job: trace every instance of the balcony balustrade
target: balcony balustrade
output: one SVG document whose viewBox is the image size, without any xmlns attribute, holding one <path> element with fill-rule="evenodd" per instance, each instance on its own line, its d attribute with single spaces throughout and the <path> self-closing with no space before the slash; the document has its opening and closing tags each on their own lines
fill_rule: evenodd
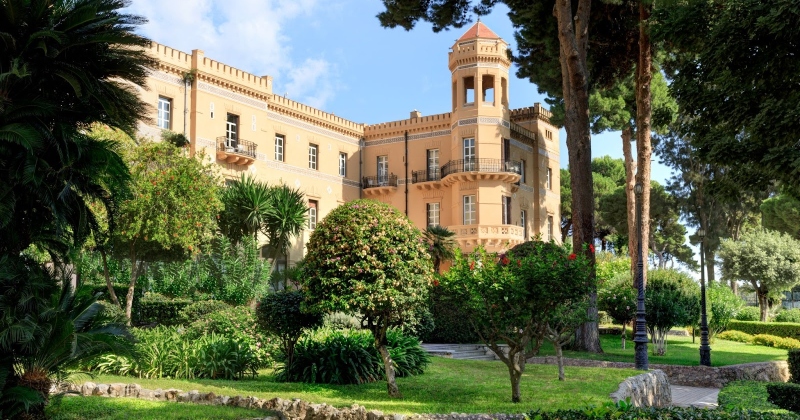
<svg viewBox="0 0 800 420">
<path fill-rule="evenodd" d="M 446 164 L 441 169 L 441 177 L 445 185 L 450 185 L 459 181 L 466 182 L 480 180 L 497 180 L 510 183 L 515 183 L 520 180 L 521 167 L 521 163 L 516 161 L 507 161 L 499 159 L 477 158 L 465 159 L 452 160 Z"/>
<path fill-rule="evenodd" d="M 412 174 L 412 182 L 419 190 L 426 190 L 437 189 L 441 187 L 441 172 L 439 168 L 431 168 L 427 170 L 413 171 Z"/>
<path fill-rule="evenodd" d="M 397 189 L 398 181 L 397 176 L 393 174 L 388 175 L 368 176 L 362 178 L 362 188 L 366 196 L 376 196 L 395 191 Z"/>
<path fill-rule="evenodd" d="M 217 137 L 217 152 L 216 150 L 217 159 L 230 163 L 248 166 L 254 163 L 256 156 L 256 151 L 257 145 L 253 142 L 242 139 L 230 139 L 225 136 Z"/>
<path fill-rule="evenodd" d="M 456 238 L 459 248 L 468 252 L 473 250 L 479 245 L 491 251 L 497 251 L 506 250 L 525 241 L 524 232 L 523 228 L 519 226 L 502 224 L 496 225 L 475 224 L 473 225 L 466 225 L 448 226 L 448 229 L 456 233 Z"/>
</svg>

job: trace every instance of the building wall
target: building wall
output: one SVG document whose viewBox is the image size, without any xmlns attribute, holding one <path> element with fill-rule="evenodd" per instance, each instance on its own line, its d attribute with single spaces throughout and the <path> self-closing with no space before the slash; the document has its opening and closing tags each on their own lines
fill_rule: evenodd
<svg viewBox="0 0 800 420">
<path fill-rule="evenodd" d="M 558 240 L 559 200 L 558 161 L 558 129 L 549 124 L 549 113 L 538 105 L 520 110 L 508 110 L 508 62 L 505 43 L 498 38 L 458 41 L 449 56 L 453 87 L 453 109 L 446 113 L 424 116 L 414 111 L 409 119 L 365 126 L 274 94 L 271 77 L 254 75 L 205 57 L 202 50 L 194 50 L 189 54 L 155 43 L 148 50 L 160 63 L 148 79 L 147 90 L 140 89 L 141 97 L 153 106 L 153 120 L 140 124 L 140 135 L 158 140 L 162 130 L 156 127 L 159 97 L 171 100 L 170 129 L 176 132 L 186 131 L 191 143 L 190 150 L 215 163 L 223 179 L 238 179 L 244 172 L 271 184 L 283 183 L 301 190 L 310 202 L 316 202 L 318 221 L 340 204 L 363 197 L 387 202 L 403 212 L 422 230 L 428 223 L 428 204 L 439 204 L 439 224 L 456 231 L 462 249 L 469 252 L 481 243 L 490 251 L 500 251 L 540 234 L 547 240 L 547 216 L 555 220 L 553 239 Z M 427 150 L 439 150 L 439 172 L 449 162 L 463 159 L 463 138 L 474 138 L 477 158 L 499 163 L 508 160 L 525 163 L 525 179 L 512 171 L 482 167 L 477 171 L 459 171 L 429 183 L 424 173 L 415 178 L 414 172 L 427 170 Z M 248 141 L 255 145 L 254 153 L 245 153 L 225 141 L 228 114 L 238 116 L 238 135 L 240 148 Z M 464 195 L 474 195 L 476 199 L 476 223 L 464 225 Z M 397 182 L 378 182 L 378 156 L 387 156 L 389 174 L 397 177 Z M 311 231 L 307 230 L 292 246 L 290 265 L 301 258 Z M 511 218 L 504 224 L 502 218 L 502 197 L 511 197 Z M 468 77 L 473 77 L 474 99 L 469 104 L 465 95 Z M 308 148 L 313 145 L 317 148 L 316 168 L 310 167 Z M 346 175 L 339 174 L 339 154 L 346 154 Z M 545 189 L 547 167 L 552 168 L 552 190 Z M 276 153 L 276 137 L 283 139 L 283 160 Z M 483 87 L 493 88 L 493 97 L 483 100 Z M 522 228 L 521 213 L 524 209 L 527 215 L 526 225 Z M 508 144 L 509 156 L 505 156 L 504 144 Z M 186 76 L 193 76 L 193 80 L 185 84 Z"/>
</svg>

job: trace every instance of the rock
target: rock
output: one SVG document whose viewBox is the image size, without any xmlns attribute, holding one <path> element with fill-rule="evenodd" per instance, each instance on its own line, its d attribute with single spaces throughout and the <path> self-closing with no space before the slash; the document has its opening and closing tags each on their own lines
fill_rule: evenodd
<svg viewBox="0 0 800 420">
<path fill-rule="evenodd" d="M 212 392 L 210 392 L 206 394 L 203 394 L 203 400 L 207 402 L 211 402 L 218 396 Z"/>
<path fill-rule="evenodd" d="M 138 397 L 142 389 L 140 385 L 135 383 L 131 383 L 133 384 L 128 384 L 125 388 L 124 392 L 124 396 L 129 397 Z"/>
<path fill-rule="evenodd" d="M 96 396 L 100 396 L 107 397 L 108 393 L 109 385 L 105 384 L 99 384 L 92 390 L 92 395 Z"/>
<path fill-rule="evenodd" d="M 138 398 L 141 399 L 150 400 L 154 400 L 156 399 L 155 395 L 155 391 L 147 389 L 140 389 L 138 393 Z"/>
<path fill-rule="evenodd" d="M 187 392 L 181 392 L 183 393 L 178 393 L 176 396 L 176 401 L 179 402 L 189 402 L 189 393 Z"/>
<path fill-rule="evenodd" d="M 383 415 L 382 411 L 375 410 L 371 410 L 366 412 L 366 419 L 369 420 L 380 420 Z"/>
<path fill-rule="evenodd" d="M 97 385 L 95 383 L 91 382 L 85 382 L 81 387 L 81 395 L 85 396 L 89 396 L 93 394 L 93 390 L 95 389 Z"/>
<path fill-rule="evenodd" d="M 636 407 L 667 407 L 671 405 L 672 399 L 670 385 L 666 374 L 660 370 L 651 370 L 651 371 L 635 376 L 627 378 L 619 386 L 618 390 L 610 395 L 614 402 L 623 401 L 630 398 L 630 403 Z"/>
<path fill-rule="evenodd" d="M 178 394 L 182 392 L 180 390 L 172 388 L 165 391 L 164 392 L 164 396 L 165 400 L 170 401 L 176 401 L 177 399 Z"/>
<path fill-rule="evenodd" d="M 193 402 L 197 402 L 202 400 L 200 392 L 197 390 L 192 390 L 188 392 L 188 401 Z"/>
<path fill-rule="evenodd" d="M 108 393 L 110 397 L 116 397 L 125 396 L 125 390 L 126 384 L 120 383 L 113 383 L 109 385 Z"/>
</svg>

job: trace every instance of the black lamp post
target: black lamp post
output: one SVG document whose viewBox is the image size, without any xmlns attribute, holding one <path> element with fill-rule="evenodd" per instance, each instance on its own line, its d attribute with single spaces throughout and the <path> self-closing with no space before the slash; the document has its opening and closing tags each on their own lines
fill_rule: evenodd
<svg viewBox="0 0 800 420">
<path fill-rule="evenodd" d="M 700 238 L 700 259 L 701 269 L 700 271 L 701 277 L 701 344 L 699 349 L 700 355 L 700 365 L 705 366 L 711 366 L 711 349 L 709 345 L 709 336 L 707 318 L 706 290 L 705 281 L 704 247 L 705 229 L 699 228 L 696 235 Z"/>
<path fill-rule="evenodd" d="M 636 279 L 636 283 L 638 291 L 634 341 L 635 343 L 635 369 L 648 370 L 649 364 L 647 350 L 648 341 L 646 329 L 645 312 L 645 306 L 644 302 L 645 298 L 644 271 L 642 241 L 642 213 L 641 198 L 643 190 L 642 184 L 637 183 L 634 188 L 636 196 L 637 236 L 638 240 L 638 253 Z"/>
</svg>

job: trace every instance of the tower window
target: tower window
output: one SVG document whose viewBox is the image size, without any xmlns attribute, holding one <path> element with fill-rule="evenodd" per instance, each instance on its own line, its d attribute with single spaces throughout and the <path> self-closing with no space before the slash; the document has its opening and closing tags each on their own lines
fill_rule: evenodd
<svg viewBox="0 0 800 420">
<path fill-rule="evenodd" d="M 475 81 L 474 77 L 470 76 L 463 79 L 464 85 L 464 92 L 465 104 L 473 104 L 475 101 Z"/>
<path fill-rule="evenodd" d="M 507 107 L 508 107 L 508 103 L 507 84 L 507 79 L 505 78 L 501 78 L 501 86 L 502 104 Z"/>
<path fill-rule="evenodd" d="M 495 80 L 493 75 L 482 75 L 482 101 L 485 103 L 490 103 L 494 104 L 495 98 L 494 80 Z"/>
</svg>

